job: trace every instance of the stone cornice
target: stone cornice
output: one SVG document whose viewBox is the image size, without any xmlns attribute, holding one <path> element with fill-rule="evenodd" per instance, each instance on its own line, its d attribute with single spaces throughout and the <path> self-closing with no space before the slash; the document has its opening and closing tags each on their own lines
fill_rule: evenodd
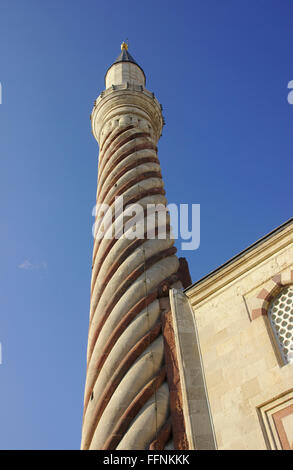
<svg viewBox="0 0 293 470">
<path fill-rule="evenodd" d="M 293 219 L 290 220 L 240 253 L 230 260 L 185 290 L 185 293 L 188 297 L 192 305 L 197 305 L 215 292 L 223 288 L 250 270 L 287 246 L 293 243 Z"/>
</svg>

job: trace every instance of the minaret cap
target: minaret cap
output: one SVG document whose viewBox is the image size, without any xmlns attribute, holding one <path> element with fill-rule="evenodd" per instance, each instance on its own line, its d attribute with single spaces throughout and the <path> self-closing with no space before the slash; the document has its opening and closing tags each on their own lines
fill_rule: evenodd
<svg viewBox="0 0 293 470">
<path fill-rule="evenodd" d="M 131 83 L 133 81 L 137 84 L 145 86 L 146 78 L 143 70 L 137 63 L 129 52 L 128 49 L 128 45 L 124 40 L 121 45 L 121 52 L 115 61 L 108 69 L 105 75 L 106 88 L 112 85 L 116 85 L 127 82 Z M 130 72 L 131 67 L 128 66 L 133 64 L 135 66 L 134 69 L 138 68 L 140 72 L 140 76 L 137 75 L 134 70 Z M 115 68 L 115 72 L 113 74 L 113 68 Z M 136 79 L 132 77 L 136 75 Z M 108 75 L 110 71 L 110 76 Z"/>
</svg>

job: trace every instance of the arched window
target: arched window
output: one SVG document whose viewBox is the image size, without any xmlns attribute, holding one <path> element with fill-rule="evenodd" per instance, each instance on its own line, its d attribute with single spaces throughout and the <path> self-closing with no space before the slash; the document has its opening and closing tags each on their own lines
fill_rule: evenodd
<svg viewBox="0 0 293 470">
<path fill-rule="evenodd" d="M 288 286 L 283 288 L 275 298 L 271 301 L 268 312 L 268 316 L 275 338 L 278 347 L 284 362 L 285 363 L 293 362 L 293 285 Z"/>
</svg>

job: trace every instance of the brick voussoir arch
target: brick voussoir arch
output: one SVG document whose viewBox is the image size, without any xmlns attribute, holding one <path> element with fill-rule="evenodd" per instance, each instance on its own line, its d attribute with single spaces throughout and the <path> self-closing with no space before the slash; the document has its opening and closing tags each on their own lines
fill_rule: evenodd
<svg viewBox="0 0 293 470">
<path fill-rule="evenodd" d="M 293 269 L 288 269 L 283 272 L 276 275 L 269 280 L 265 284 L 255 298 L 253 303 L 253 307 L 251 313 L 251 319 L 254 320 L 260 316 L 264 316 L 268 315 L 268 311 L 270 303 L 282 288 L 290 284 L 293 284 Z"/>
</svg>

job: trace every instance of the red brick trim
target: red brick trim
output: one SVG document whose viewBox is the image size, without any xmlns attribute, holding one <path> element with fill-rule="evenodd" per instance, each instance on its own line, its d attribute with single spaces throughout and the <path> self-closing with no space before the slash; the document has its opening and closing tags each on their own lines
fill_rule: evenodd
<svg viewBox="0 0 293 470">
<path fill-rule="evenodd" d="M 165 446 L 170 438 L 171 436 L 172 430 L 171 421 L 169 418 L 167 421 L 162 427 L 158 433 L 157 438 L 150 444 L 149 449 L 150 450 L 164 450 Z"/>
<path fill-rule="evenodd" d="M 273 418 L 278 434 L 282 447 L 283 450 L 293 450 L 293 443 L 288 442 L 288 438 L 281 419 L 293 413 L 293 406 L 292 404 L 287 407 L 273 414 Z"/>
<path fill-rule="evenodd" d="M 267 309 L 265 308 L 261 308 L 257 309 L 254 309 L 252 312 L 252 319 L 254 319 L 260 316 L 264 316 L 267 315 Z"/>
<path fill-rule="evenodd" d="M 278 275 L 275 275 L 272 279 L 276 284 L 281 285 L 281 274 L 276 274 Z M 290 273 L 293 274 L 293 271 Z"/>
<path fill-rule="evenodd" d="M 185 429 L 185 424 L 183 412 L 183 403 L 180 379 L 179 370 L 177 359 L 175 340 L 171 314 L 171 311 L 167 311 L 162 316 L 162 327 L 164 342 L 166 370 L 170 396 L 170 407 L 172 430 L 174 445 L 175 450 L 188 450 L 188 442 Z"/>
<path fill-rule="evenodd" d="M 288 269 L 282 273 L 277 274 L 268 281 L 265 284 L 259 292 L 254 299 L 253 306 L 251 313 L 251 319 L 253 320 L 261 316 L 267 316 L 270 303 L 277 294 L 281 289 L 283 287 L 293 282 L 293 270 L 288 271 Z"/>
<path fill-rule="evenodd" d="M 268 302 L 271 296 L 271 293 L 264 288 L 260 291 L 260 292 L 257 297 L 260 299 L 267 300 Z"/>
</svg>

